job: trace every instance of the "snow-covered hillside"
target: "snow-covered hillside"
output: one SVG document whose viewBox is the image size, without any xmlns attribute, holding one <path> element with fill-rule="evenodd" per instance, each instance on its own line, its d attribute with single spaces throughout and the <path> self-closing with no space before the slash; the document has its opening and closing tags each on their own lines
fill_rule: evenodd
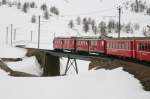
<svg viewBox="0 0 150 99">
<path fill-rule="evenodd" d="M 150 93 L 148 92 L 143 91 L 141 86 L 138 81 L 126 72 L 123 72 L 121 68 L 116 69 L 111 71 L 107 70 L 102 70 L 92 71 L 88 73 L 76 76 L 57 77 L 49 78 L 13 78 L 2 76 L 1 76 L 0 93 L 1 93 L 0 97 L 3 99 L 31 99 L 50 99 L 48 98 L 57 99 L 107 99 L 149 99 L 150 97 Z"/>
<path fill-rule="evenodd" d="M 37 47 L 38 29 L 38 17 L 40 14 L 41 18 L 41 33 L 40 37 L 41 41 L 40 40 L 41 45 L 40 48 L 45 48 L 52 49 L 52 41 L 55 35 L 56 36 L 91 36 L 95 35 L 91 29 L 87 33 L 83 31 L 83 25 L 77 25 L 76 22 L 76 18 L 79 17 L 82 19 L 86 17 L 86 18 L 90 18 L 96 21 L 96 25 L 97 25 L 102 21 L 108 23 L 109 20 L 113 20 L 117 22 L 118 22 L 118 7 L 121 6 L 122 8 L 121 20 L 121 24 L 124 25 L 130 23 L 131 23 L 131 26 L 137 24 L 141 27 L 137 30 L 136 30 L 131 33 L 126 33 L 125 31 L 121 31 L 121 36 L 123 37 L 134 36 L 134 37 L 139 36 L 144 36 L 143 33 L 143 28 L 150 24 L 149 23 L 150 18 L 149 15 L 145 15 L 145 13 L 135 13 L 125 9 L 124 4 L 124 3 L 128 1 L 133 2 L 133 0 L 124 0 L 126 1 L 120 0 L 72 0 L 20 0 L 8 0 L 9 3 L 5 5 L 1 5 L 0 8 L 1 17 L 0 20 L 0 34 L 1 36 L 0 45 L 6 45 L 7 39 L 10 44 L 10 34 L 11 29 L 10 25 L 12 24 L 13 26 L 13 40 L 14 44 L 23 43 L 27 44 L 29 48 L 30 47 Z M 48 12 L 50 8 L 50 7 L 54 6 L 58 8 L 59 12 L 59 15 L 55 15 L 49 12 L 50 16 L 48 20 L 43 19 L 43 10 L 42 12 L 41 7 L 42 3 L 47 5 Z M 20 2 L 22 6 L 25 2 L 29 3 L 34 2 L 36 6 L 35 8 L 29 8 L 27 13 L 23 13 L 22 8 L 18 9 L 17 4 L 19 1 Z M 117 31 L 112 31 L 112 33 L 107 33 L 108 36 L 112 36 L 117 37 L 118 35 Z M 70 20 L 74 20 L 74 26 L 71 30 L 68 25 L 68 24 Z M 36 17 L 36 23 L 31 23 L 31 19 L 34 14 Z M 100 36 L 102 34 L 99 32 L 97 32 L 96 36 Z M 7 37 L 7 32 L 6 28 L 8 27 L 8 38 Z M 33 37 L 31 41 L 31 30 L 32 31 L 32 35 Z M 149 0 L 146 0 L 148 4 L 149 4 Z M 17 32 L 16 33 L 14 33 L 15 30 Z M 16 34 L 15 38 L 14 36 Z"/>
</svg>

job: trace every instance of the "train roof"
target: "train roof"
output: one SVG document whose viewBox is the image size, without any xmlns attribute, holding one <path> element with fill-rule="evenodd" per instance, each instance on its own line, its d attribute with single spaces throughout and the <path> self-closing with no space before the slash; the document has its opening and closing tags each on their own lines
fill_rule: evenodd
<svg viewBox="0 0 150 99">
<path fill-rule="evenodd" d="M 98 37 L 96 37 L 92 36 L 94 37 L 89 36 L 91 37 L 85 36 L 87 37 L 55 37 L 55 39 L 102 39 Z"/>
<path fill-rule="evenodd" d="M 105 40 L 150 40 L 150 37 L 122 37 L 120 38 L 108 38 Z"/>
<path fill-rule="evenodd" d="M 114 38 L 106 38 L 92 37 L 55 37 L 55 39 L 78 39 L 83 40 L 81 39 L 86 40 L 90 40 L 88 39 L 97 40 L 99 39 L 100 40 L 150 40 L 150 37 L 128 37 Z"/>
</svg>

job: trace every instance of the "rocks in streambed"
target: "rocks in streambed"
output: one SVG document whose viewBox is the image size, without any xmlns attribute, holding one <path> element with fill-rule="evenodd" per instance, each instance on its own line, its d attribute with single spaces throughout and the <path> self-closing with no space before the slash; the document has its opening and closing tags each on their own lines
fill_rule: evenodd
<svg viewBox="0 0 150 99">
<path fill-rule="evenodd" d="M 18 71 L 12 71 L 12 73 L 11 71 L 9 75 L 11 76 L 20 77 L 39 77 L 36 75 L 31 74 Z"/>
<path fill-rule="evenodd" d="M 8 72 L 12 72 L 13 70 L 7 66 L 8 65 L 1 60 L 0 61 L 0 68 L 5 71 Z"/>
<path fill-rule="evenodd" d="M 13 62 L 22 61 L 22 58 L 1 58 L 1 60 L 5 61 L 3 62 L 7 61 L 5 62 L 9 61 L 7 62 Z"/>
</svg>

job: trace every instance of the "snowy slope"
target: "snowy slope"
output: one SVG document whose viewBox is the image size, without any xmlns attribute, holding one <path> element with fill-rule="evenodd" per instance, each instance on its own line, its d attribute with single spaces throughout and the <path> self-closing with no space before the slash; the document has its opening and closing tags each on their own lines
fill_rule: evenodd
<svg viewBox="0 0 150 99">
<path fill-rule="evenodd" d="M 83 75 L 73 76 L 60 77 L 46 78 L 19 78 L 1 77 L 0 91 L 1 95 L 0 97 L 3 99 L 31 99 L 51 99 L 49 98 L 56 99 L 106 99 L 149 99 L 150 97 L 150 93 L 148 92 L 143 91 L 142 87 L 137 80 L 126 72 L 123 72 L 121 68 L 119 68 L 112 71 L 106 70 L 104 70 L 92 71 Z"/>
<path fill-rule="evenodd" d="M 93 32 L 89 31 L 88 33 L 83 32 L 82 26 L 78 26 L 76 25 L 74 29 L 70 29 L 68 26 L 69 21 L 72 19 L 75 20 L 79 15 L 81 18 L 88 17 L 86 18 L 91 17 L 91 18 L 96 20 L 97 24 L 98 23 L 102 20 L 106 22 L 111 19 L 118 21 L 118 12 L 117 7 L 119 6 L 123 6 L 122 11 L 121 20 L 122 24 L 126 24 L 129 22 L 136 24 L 136 23 L 140 24 L 140 30 L 136 31 L 133 33 L 126 33 L 122 32 L 121 36 L 125 37 L 130 36 L 130 37 L 143 36 L 143 27 L 144 27 L 148 24 L 149 24 L 150 17 L 149 16 L 144 14 L 145 13 L 141 13 L 135 14 L 137 13 L 131 13 L 131 11 L 127 10 L 124 9 L 124 7 L 123 3 L 127 1 L 129 0 L 93 0 L 40 0 L 10 0 L 8 1 L 15 2 L 13 1 L 18 2 L 20 1 L 23 5 L 24 2 L 30 2 L 34 1 L 36 3 L 37 7 L 38 8 L 29 9 L 28 13 L 24 13 L 20 10 L 22 9 L 17 9 L 17 7 L 13 5 L 12 7 L 8 7 L 8 5 L 4 5 L 0 6 L 0 14 L 1 12 L 0 25 L 1 29 L 0 30 L 0 34 L 2 38 L 0 41 L 1 46 L 6 44 L 6 27 L 8 26 L 9 30 L 8 39 L 10 45 L 10 24 L 13 24 L 13 30 L 16 29 L 16 39 L 13 38 L 14 45 L 19 44 L 27 44 L 28 47 L 37 47 L 38 29 L 38 23 L 34 24 L 30 23 L 32 15 L 36 15 L 37 20 L 38 20 L 38 16 L 41 15 L 41 33 L 40 37 L 41 39 L 40 44 L 41 42 L 40 48 L 43 48 L 52 49 L 52 43 L 54 36 L 94 36 Z M 45 4 L 48 6 L 48 10 L 51 6 L 56 6 L 59 10 L 61 15 L 57 16 L 51 16 L 49 20 L 47 20 L 43 19 L 43 13 L 40 9 L 41 4 Z M 107 35 L 116 37 L 119 35 L 116 33 L 110 33 Z M 31 30 L 33 33 L 33 37 L 31 42 L 31 40 Z M 133 2 L 134 2 L 134 0 L 130 0 L 128 1 Z M 149 5 L 149 0 L 147 0 L 147 1 Z"/>
</svg>

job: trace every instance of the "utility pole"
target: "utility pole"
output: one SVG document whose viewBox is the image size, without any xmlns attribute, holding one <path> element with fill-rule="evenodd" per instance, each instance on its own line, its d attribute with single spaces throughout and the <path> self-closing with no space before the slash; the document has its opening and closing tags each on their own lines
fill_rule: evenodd
<svg viewBox="0 0 150 99">
<path fill-rule="evenodd" d="M 40 16 L 39 16 L 38 29 L 38 49 L 40 46 Z"/>
<path fill-rule="evenodd" d="M 140 11 L 139 10 L 139 7 L 138 0 L 136 0 L 136 12 Z"/>
<path fill-rule="evenodd" d="M 13 25 L 11 23 L 11 47 L 12 45 L 12 40 L 13 36 L 12 38 L 13 34 Z"/>
<path fill-rule="evenodd" d="M 32 43 L 33 31 L 31 31 L 31 39 L 30 39 Z"/>
<path fill-rule="evenodd" d="M 6 44 L 8 44 L 8 25 L 6 28 Z"/>
<path fill-rule="evenodd" d="M 119 21 L 118 34 L 118 38 L 120 38 L 121 25 L 121 7 L 119 7 L 118 11 L 119 9 Z"/>
<path fill-rule="evenodd" d="M 16 29 L 14 29 L 14 40 L 16 40 Z"/>
</svg>

